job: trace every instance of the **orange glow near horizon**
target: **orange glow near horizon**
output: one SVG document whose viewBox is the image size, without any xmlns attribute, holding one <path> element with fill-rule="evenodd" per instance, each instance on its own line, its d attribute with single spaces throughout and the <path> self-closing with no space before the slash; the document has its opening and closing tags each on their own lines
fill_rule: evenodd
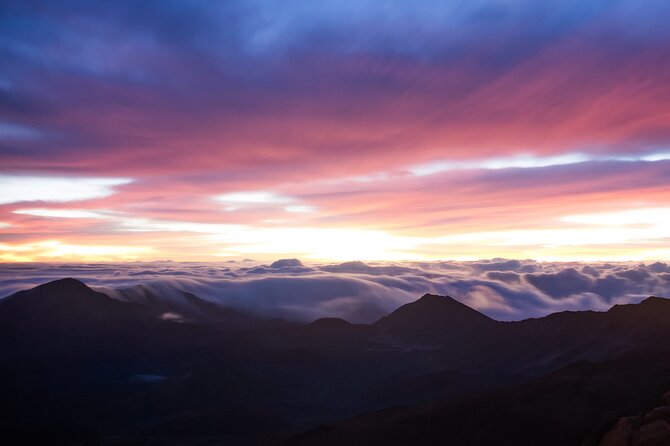
<svg viewBox="0 0 670 446">
<path fill-rule="evenodd" d="M 667 189 L 664 184 L 612 190 L 612 180 L 620 179 L 622 174 L 573 178 L 569 191 L 554 181 L 538 189 L 519 190 L 516 181 L 526 175 L 564 175 L 564 169 L 583 169 L 587 160 L 575 159 L 572 165 L 561 162 L 558 170 L 543 163 L 521 167 L 497 165 L 493 168 L 449 166 L 449 178 L 444 178 L 445 163 L 428 172 L 395 174 L 377 173 L 365 178 L 344 178 L 287 184 L 272 190 L 241 191 L 218 194 L 179 189 L 163 192 L 164 209 L 153 211 L 149 202 L 152 192 L 135 179 L 22 177 L 1 175 L 5 215 L 0 228 L 6 240 L 0 243 L 0 262 L 62 261 L 70 262 L 158 260 L 212 261 L 249 258 L 267 260 L 291 256 L 314 261 L 379 260 L 470 260 L 498 257 L 559 261 L 590 260 L 616 261 L 669 259 L 670 207 L 663 207 Z M 654 171 L 666 165 L 666 159 L 645 161 L 634 167 Z M 508 171 L 517 175 L 499 187 L 487 184 Z M 68 194 L 58 195 L 52 186 L 60 182 L 68 185 Z M 437 187 L 452 191 L 443 196 Z M 22 198 L 20 202 L 10 202 L 15 195 Z M 630 161 L 621 161 L 626 168 Z"/>
<path fill-rule="evenodd" d="M 88 261 L 269 259 L 296 257 L 310 261 L 476 259 L 499 257 L 544 260 L 668 260 L 670 253 L 670 32 L 665 23 L 670 3 L 654 0 L 641 7 L 630 2 L 549 2 L 540 6 L 526 0 L 514 0 L 492 7 L 489 2 L 365 3 L 353 8 L 334 2 L 313 7 L 299 2 L 288 8 L 271 2 L 247 8 L 188 4 L 188 14 L 167 7 L 143 16 L 141 27 L 121 4 L 101 13 L 94 4 L 75 9 L 13 5 L 6 15 L 2 46 L 8 61 L 0 74 L 0 261 Z"/>
<path fill-rule="evenodd" d="M 517 229 L 513 219 L 468 231 L 459 226 L 451 231 L 447 225 L 442 236 L 433 228 L 425 232 L 418 228 L 385 229 L 305 226 L 309 219 L 322 218 L 317 210 L 303 221 L 290 219 L 266 222 L 260 225 L 174 221 L 132 217 L 125 213 L 88 209 L 69 209 L 61 208 L 22 208 L 12 211 L 16 218 L 2 225 L 4 234 L 44 231 L 47 227 L 53 234 L 51 238 L 27 237 L 27 241 L 0 244 L 0 262 L 58 261 L 81 262 L 155 260 L 215 261 L 249 258 L 260 260 L 271 260 L 284 257 L 297 257 L 310 261 L 382 260 L 388 261 L 453 259 L 458 260 L 472 260 L 497 257 L 559 261 L 590 260 L 617 261 L 635 260 L 640 261 L 669 259 L 670 251 L 662 241 L 670 237 L 670 208 L 641 208 L 615 212 L 569 215 L 554 219 L 553 225 L 538 225 L 532 228 Z M 106 229 L 104 233 L 89 230 L 101 225 Z M 71 233 L 82 235 L 73 237 Z"/>
</svg>

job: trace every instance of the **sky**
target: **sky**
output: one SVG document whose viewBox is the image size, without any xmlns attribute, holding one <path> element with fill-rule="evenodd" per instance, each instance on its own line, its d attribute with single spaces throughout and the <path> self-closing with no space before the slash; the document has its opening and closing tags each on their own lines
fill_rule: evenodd
<svg viewBox="0 0 670 446">
<path fill-rule="evenodd" d="M 134 261 L 143 260 L 216 261 L 297 257 L 308 261 L 477 259 L 499 257 L 553 261 L 646 261 L 670 259 L 670 26 L 670 3 L 664 0 L 539 1 L 534 0 L 464 1 L 172 1 L 73 1 L 43 2 L 3 0 L 0 9 L 0 262 Z"/>
</svg>

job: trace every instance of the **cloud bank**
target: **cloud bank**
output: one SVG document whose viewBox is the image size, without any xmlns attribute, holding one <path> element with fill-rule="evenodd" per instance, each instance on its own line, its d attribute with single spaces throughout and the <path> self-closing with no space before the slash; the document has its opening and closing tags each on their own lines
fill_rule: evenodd
<svg viewBox="0 0 670 446">
<path fill-rule="evenodd" d="M 638 302 L 649 295 L 670 296 L 670 265 L 660 262 L 644 264 L 622 263 L 554 263 L 497 259 L 473 262 L 432 262 L 309 264 L 293 259 L 286 259 L 269 264 L 263 264 L 251 261 L 218 263 L 180 263 L 170 262 L 99 264 L 6 264 L 0 271 L 0 295 L 5 296 L 13 292 L 63 277 L 75 277 L 117 299 L 133 300 L 133 294 L 123 290 L 141 285 L 161 299 L 177 301 L 186 306 L 183 292 L 192 293 L 215 305 L 239 310 L 262 317 L 308 322 L 323 317 L 339 317 L 355 323 L 370 323 L 426 293 L 449 295 L 497 320 L 516 320 L 568 310 L 605 310 L 616 304 Z"/>
</svg>

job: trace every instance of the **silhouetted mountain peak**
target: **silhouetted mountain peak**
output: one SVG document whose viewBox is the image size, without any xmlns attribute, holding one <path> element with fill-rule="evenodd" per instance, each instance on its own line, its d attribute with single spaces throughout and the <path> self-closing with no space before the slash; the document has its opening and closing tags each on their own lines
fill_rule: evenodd
<svg viewBox="0 0 670 446">
<path fill-rule="evenodd" d="M 651 306 L 666 306 L 670 307 L 670 299 L 656 296 L 651 296 L 647 298 L 640 302 L 640 305 Z"/>
<path fill-rule="evenodd" d="M 449 296 L 444 296 L 429 294 L 425 294 L 420 298 L 413 302 L 402 306 L 386 317 L 400 317 L 413 315 L 427 317 L 439 316 L 441 318 L 453 319 L 457 316 L 460 317 L 465 316 L 475 319 L 493 321 L 489 317 L 479 312 Z"/>
<path fill-rule="evenodd" d="M 458 336 L 473 332 L 489 326 L 493 326 L 497 323 L 485 315 L 467 306 L 448 296 L 426 294 L 416 301 L 402 306 L 387 316 L 376 322 L 374 326 L 388 333 L 404 336 L 428 338 Z"/>
<path fill-rule="evenodd" d="M 302 262 L 298 259 L 292 258 L 289 259 L 281 259 L 274 262 L 269 266 L 272 268 L 297 267 L 301 267 L 303 266 Z"/>
<path fill-rule="evenodd" d="M 53 293 L 58 292 L 95 292 L 80 280 L 68 277 L 43 284 L 36 287 L 30 290 L 32 293 L 45 292 Z"/>
<path fill-rule="evenodd" d="M 118 324 L 123 325 L 142 316 L 140 308 L 133 305 L 115 300 L 102 293 L 95 291 L 80 281 L 72 278 L 67 278 L 50 282 L 31 289 L 17 292 L 0 301 L 0 323 L 9 331 L 40 333 L 48 335 L 57 331 L 73 333 L 115 320 Z"/>
<path fill-rule="evenodd" d="M 2 300 L 7 304 L 13 303 L 35 305 L 41 302 L 46 303 L 64 304 L 71 305 L 78 301 L 90 300 L 92 298 L 99 301 L 103 299 L 112 300 L 105 295 L 95 291 L 79 280 L 72 278 L 65 278 L 43 284 L 28 290 L 20 291 Z"/>
<path fill-rule="evenodd" d="M 414 304 L 427 305 L 451 305 L 455 304 L 460 305 L 464 305 L 449 296 L 444 296 L 427 293 L 420 298 L 415 301 Z"/>
<path fill-rule="evenodd" d="M 651 296 L 641 301 L 639 304 L 621 304 L 615 305 L 607 312 L 614 313 L 630 311 L 642 312 L 655 311 L 670 311 L 670 299 L 656 296 Z"/>
</svg>

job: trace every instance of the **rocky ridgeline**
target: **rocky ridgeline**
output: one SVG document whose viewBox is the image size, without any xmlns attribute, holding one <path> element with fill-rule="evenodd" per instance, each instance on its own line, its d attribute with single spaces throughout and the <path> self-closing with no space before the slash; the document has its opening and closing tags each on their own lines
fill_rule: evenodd
<svg viewBox="0 0 670 446">
<path fill-rule="evenodd" d="M 670 391 L 664 394 L 663 399 L 665 405 L 654 409 L 644 416 L 634 417 L 622 417 L 611 431 L 601 441 L 600 446 L 670 446 Z"/>
</svg>

